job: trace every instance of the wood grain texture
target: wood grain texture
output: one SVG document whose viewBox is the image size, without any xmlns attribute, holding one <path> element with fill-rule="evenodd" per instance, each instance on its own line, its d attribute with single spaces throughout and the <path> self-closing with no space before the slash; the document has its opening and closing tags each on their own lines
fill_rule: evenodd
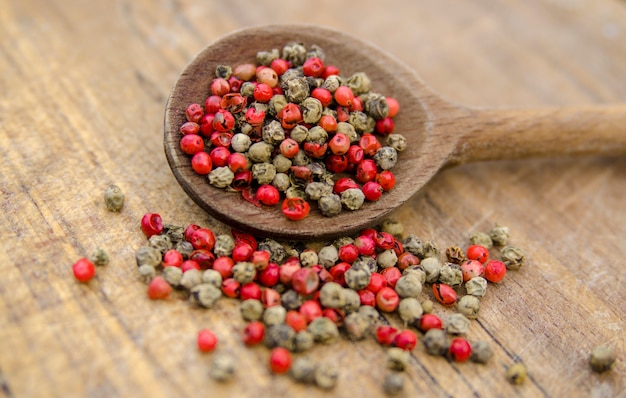
<svg viewBox="0 0 626 398">
<path fill-rule="evenodd" d="M 143 213 L 159 212 L 167 222 L 182 224 L 193 222 L 226 232 L 229 228 L 210 217 L 189 199 L 169 170 L 163 151 L 162 123 L 167 96 L 182 69 L 206 44 L 234 30 L 254 25 L 287 22 L 323 24 L 359 37 L 398 57 L 445 99 L 472 107 L 540 107 L 605 105 L 626 102 L 626 6 L 622 0 L 427 2 L 334 2 L 158 1 L 83 2 L 79 1 L 0 1 L 0 221 L 2 225 L 0 255 L 0 397 L 123 396 L 178 397 L 209 393 L 213 396 L 325 396 L 329 394 L 268 373 L 268 350 L 244 348 L 237 335 L 243 326 L 235 301 L 223 300 L 211 312 L 192 308 L 181 294 L 166 302 L 148 302 L 134 263 L 134 250 L 145 243 L 137 225 Z M 391 215 L 404 223 L 406 232 L 437 241 L 441 247 L 465 243 L 469 234 L 499 224 L 510 226 L 514 243 L 527 251 L 529 264 L 487 292 L 479 320 L 471 325 L 469 338 L 491 340 L 497 352 L 489 365 L 456 364 L 426 355 L 421 345 L 412 354 L 405 396 L 590 396 L 597 397 L 624 396 L 626 385 L 624 310 L 626 270 L 622 256 L 626 225 L 626 160 L 624 156 L 487 162 L 464 165 L 439 173 L 416 195 Z M 342 373 L 334 396 L 381 396 L 384 349 L 369 340 L 316 347 L 311 357 L 341 365 Z M 204 326 L 214 329 L 221 339 L 219 351 L 230 351 L 239 359 L 238 381 L 222 386 L 206 377 L 210 355 L 199 355 L 194 348 L 195 333 Z M 103 246 L 112 260 L 88 286 L 77 284 L 71 276 L 71 263 Z M 590 372 L 586 360 L 591 347 L 603 343 L 615 344 L 620 356 L 612 372 L 600 375 Z M 122 187 L 127 198 L 123 212 L 110 214 L 103 205 L 102 192 L 112 182 Z M 530 379 L 522 386 L 510 386 L 504 379 L 504 369 L 518 359 L 527 365 Z"/>
</svg>

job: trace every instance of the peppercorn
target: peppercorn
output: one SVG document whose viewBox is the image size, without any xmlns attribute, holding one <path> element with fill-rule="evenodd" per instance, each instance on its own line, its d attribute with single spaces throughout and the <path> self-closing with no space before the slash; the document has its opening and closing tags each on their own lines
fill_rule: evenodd
<svg viewBox="0 0 626 398">
<path fill-rule="evenodd" d="M 365 265 L 359 263 L 354 265 L 346 271 L 344 275 L 346 283 L 350 288 L 356 290 L 360 290 L 364 289 L 369 285 L 371 276 L 371 272 L 369 268 Z"/>
<path fill-rule="evenodd" d="M 433 256 L 429 258 L 425 258 L 420 262 L 420 266 L 425 273 L 426 277 L 426 283 L 434 283 L 438 281 L 440 272 L 442 266 L 439 260 Z"/>
<path fill-rule="evenodd" d="M 149 283 L 156 274 L 156 270 L 154 266 L 144 264 L 144 265 L 139 266 L 138 270 L 142 281 L 145 283 Z"/>
<path fill-rule="evenodd" d="M 221 287 L 223 280 L 222 275 L 217 271 L 213 269 L 208 269 L 203 272 L 202 277 L 202 282 L 211 284 L 219 288 Z"/>
<path fill-rule="evenodd" d="M 464 315 L 460 313 L 456 313 L 449 316 L 446 323 L 446 332 L 450 334 L 465 334 L 468 332 L 470 324 L 470 320 Z"/>
<path fill-rule="evenodd" d="M 428 314 L 432 313 L 434 306 L 434 304 L 432 300 L 426 299 L 421 304 L 422 308 L 424 313 Z"/>
<path fill-rule="evenodd" d="M 106 206 L 108 210 L 112 212 L 116 212 L 121 210 L 124 204 L 125 196 L 120 187 L 116 185 L 110 185 L 105 189 L 104 196 L 104 201 Z"/>
<path fill-rule="evenodd" d="M 415 255 L 420 259 L 424 259 L 424 246 L 422 241 L 414 234 L 410 234 L 404 239 L 403 244 L 404 249 Z"/>
<path fill-rule="evenodd" d="M 235 242 L 232 236 L 227 234 L 217 234 L 215 242 L 213 252 L 216 257 L 226 256 L 230 256 L 235 246 Z"/>
<path fill-rule="evenodd" d="M 286 314 L 287 310 L 281 306 L 273 306 L 268 308 L 267 308 L 263 314 L 263 320 L 266 325 L 271 326 L 285 323 Z"/>
<path fill-rule="evenodd" d="M 472 352 L 470 358 L 471 361 L 478 363 L 487 363 L 494 353 L 492 348 L 490 344 L 486 341 L 478 341 L 472 344 Z"/>
<path fill-rule="evenodd" d="M 409 275 L 402 276 L 396 283 L 395 289 L 398 294 L 400 298 L 406 298 L 410 297 L 414 298 L 418 297 L 422 290 L 422 285 L 418 277 L 411 274 L 407 274 Z"/>
<path fill-rule="evenodd" d="M 383 382 L 383 390 L 385 394 L 390 395 L 398 395 L 403 391 L 404 387 L 404 377 L 401 373 L 397 372 L 391 372 L 386 375 Z"/>
<path fill-rule="evenodd" d="M 339 336 L 339 332 L 336 324 L 332 322 L 329 318 L 323 317 L 319 317 L 311 321 L 307 328 L 308 331 L 312 333 L 315 341 L 325 344 L 330 344 L 334 342 Z"/>
<path fill-rule="evenodd" d="M 148 286 L 148 297 L 152 300 L 163 299 L 167 299 L 172 291 L 172 287 L 160 276 L 155 276 L 150 282 Z"/>
<path fill-rule="evenodd" d="M 398 306 L 398 311 L 401 319 L 404 321 L 405 325 L 413 325 L 418 322 L 423 313 L 423 309 L 421 305 L 418 300 L 414 297 L 409 297 L 401 299 Z"/>
<path fill-rule="evenodd" d="M 518 270 L 524 265 L 525 261 L 525 257 L 524 253 L 520 248 L 512 246 L 505 246 L 501 251 L 502 262 L 503 261 L 508 269 L 513 270 Z"/>
<path fill-rule="evenodd" d="M 428 354 L 438 356 L 442 355 L 448 350 L 448 346 L 446 338 L 445 333 L 442 329 L 432 328 L 427 331 L 424 336 L 422 340 L 426 350 Z"/>
<path fill-rule="evenodd" d="M 290 310 L 295 310 L 299 308 L 304 301 L 303 297 L 296 290 L 290 289 L 286 291 L 281 295 L 281 304 L 285 309 Z"/>
<path fill-rule="evenodd" d="M 211 284 L 207 283 L 202 283 L 195 286 L 190 290 L 190 301 L 195 304 L 201 306 L 205 308 L 212 308 L 216 302 L 222 295 L 222 291 L 218 288 Z"/>
<path fill-rule="evenodd" d="M 482 246 L 488 249 L 490 249 L 493 245 L 492 239 L 491 239 L 490 235 L 483 232 L 475 232 L 470 235 L 469 240 L 472 246 L 473 245 L 477 245 Z"/>
<path fill-rule="evenodd" d="M 504 226 L 500 226 L 496 224 L 496 226 L 490 230 L 489 235 L 493 243 L 497 246 L 506 246 L 510 237 L 510 232 L 508 227 Z"/>
<path fill-rule="evenodd" d="M 487 280 L 482 277 L 474 277 L 465 283 L 465 287 L 468 294 L 478 297 L 482 297 L 486 294 L 487 284 L 488 286 Z"/>
<path fill-rule="evenodd" d="M 445 253 L 447 258 L 450 263 L 458 264 L 462 264 L 465 260 L 466 259 L 465 254 L 461 248 L 457 246 L 452 246 L 447 248 Z"/>
<path fill-rule="evenodd" d="M 469 295 L 465 295 L 458 301 L 457 306 L 458 311 L 469 319 L 475 319 L 478 317 L 478 313 L 480 308 L 480 301 L 477 296 Z"/>
<path fill-rule="evenodd" d="M 617 358 L 617 354 L 614 347 L 606 345 L 601 345 L 594 348 L 591 352 L 589 360 L 589 364 L 593 371 L 600 373 L 610 370 L 613 366 Z"/>
<path fill-rule="evenodd" d="M 256 321 L 260 320 L 263 316 L 264 309 L 263 305 L 260 300 L 253 299 L 249 299 L 241 302 L 240 307 L 240 312 L 244 320 L 249 321 Z"/>
<path fill-rule="evenodd" d="M 95 266 L 103 266 L 108 264 L 109 262 L 109 256 L 105 250 L 101 248 L 97 248 L 92 254 L 91 256 L 91 260 Z"/>
<path fill-rule="evenodd" d="M 135 254 L 136 262 L 138 266 L 145 265 L 149 265 L 156 268 L 161 265 L 162 257 L 160 251 L 150 246 L 143 246 L 138 249 Z"/>
<path fill-rule="evenodd" d="M 223 166 L 225 167 L 218 167 L 213 169 L 208 175 L 208 179 L 210 184 L 218 188 L 225 188 L 229 186 L 232 182 L 234 178 L 234 174 L 229 167 Z"/>
<path fill-rule="evenodd" d="M 373 327 L 374 327 L 384 319 L 376 309 L 372 306 L 365 305 L 361 305 L 359 308 L 358 313 L 363 317 L 367 318 L 373 329 Z"/>
<path fill-rule="evenodd" d="M 521 384 L 525 381 L 527 374 L 527 370 L 523 363 L 518 362 L 508 367 L 506 373 L 506 377 L 508 381 L 512 384 L 516 384 L 517 385 Z"/>
<path fill-rule="evenodd" d="M 83 283 L 87 283 L 95 276 L 96 270 L 94 264 L 86 258 L 81 258 L 72 265 L 72 269 L 75 279 Z"/>
<path fill-rule="evenodd" d="M 242 284 L 253 282 L 256 274 L 256 268 L 254 264 L 250 262 L 246 261 L 242 261 L 235 264 L 232 270 L 233 274 L 233 278 L 237 281 Z"/>
<path fill-rule="evenodd" d="M 182 269 L 178 267 L 168 266 L 163 268 L 162 276 L 170 285 L 174 287 L 178 287 L 181 285 L 181 281 L 183 274 Z"/>
<path fill-rule="evenodd" d="M 184 240 L 179 242 L 178 242 L 175 247 L 175 251 L 176 249 L 182 255 L 184 259 L 189 257 L 194 250 L 193 245 L 189 242 Z"/>
<path fill-rule="evenodd" d="M 452 359 L 458 362 L 465 362 L 470 358 L 471 354 L 472 348 L 470 344 L 467 340 L 463 338 L 458 337 L 451 340 L 448 352 L 448 356 Z"/>
<path fill-rule="evenodd" d="M 327 364 L 319 364 L 315 370 L 315 384 L 319 387 L 325 390 L 329 390 L 334 388 L 338 382 L 339 374 L 339 370 L 333 364 L 327 363 Z"/>
<path fill-rule="evenodd" d="M 213 356 L 210 367 L 209 373 L 210 377 L 219 382 L 224 382 L 228 381 L 233 378 L 235 374 L 236 364 L 234 357 L 229 354 L 221 353 L 221 354 Z"/>
<path fill-rule="evenodd" d="M 410 359 L 410 352 L 406 350 L 402 349 L 398 347 L 392 347 L 387 350 L 386 360 L 386 364 L 387 368 L 394 370 L 400 371 L 404 371 L 408 367 L 408 363 Z"/>
<path fill-rule="evenodd" d="M 258 250 L 262 250 L 266 251 L 270 253 L 270 262 L 279 264 L 283 262 L 287 257 L 287 253 L 285 247 L 278 242 L 272 239 L 267 238 L 262 241 L 258 244 Z"/>
<path fill-rule="evenodd" d="M 304 352 L 309 350 L 313 347 L 315 342 L 313 334 L 307 330 L 302 330 L 297 333 L 295 339 L 295 352 Z"/>
<path fill-rule="evenodd" d="M 162 233 L 168 236 L 173 245 L 175 245 L 184 240 L 184 228 L 181 226 L 170 224 L 164 224 Z"/>
<path fill-rule="evenodd" d="M 149 237 L 149 245 L 159 251 L 161 255 L 168 250 L 172 248 L 172 243 L 170 239 L 167 235 L 153 235 Z"/>
<path fill-rule="evenodd" d="M 295 351 L 295 346 L 296 332 L 289 326 L 283 323 L 277 323 L 279 324 L 274 324 L 267 327 L 265 335 L 264 344 L 269 348 L 282 347 L 287 349 L 290 351 Z M 280 307 L 278 305 L 273 307 L 269 307 L 266 311 L 270 308 Z"/>
<path fill-rule="evenodd" d="M 346 190 L 341 193 L 341 202 L 343 206 L 347 209 L 352 211 L 360 209 L 364 203 L 365 197 L 363 193 L 360 189 L 356 188 L 352 188 Z"/>
<path fill-rule="evenodd" d="M 394 267 L 397 263 L 398 257 L 393 249 L 389 249 L 381 252 L 377 255 L 376 260 L 378 265 L 382 268 L 387 268 Z"/>
<path fill-rule="evenodd" d="M 332 245 L 328 245 L 321 248 L 318 253 L 319 264 L 323 266 L 327 269 L 335 265 L 339 258 L 338 256 L 338 252 L 337 248 Z"/>
<path fill-rule="evenodd" d="M 184 287 L 184 288 L 189 290 L 193 287 L 202 283 L 202 271 L 195 269 L 189 269 L 183 273 L 180 282 L 180 286 Z"/>
<path fill-rule="evenodd" d="M 424 245 L 424 258 L 436 257 L 437 259 L 440 255 L 440 250 L 436 242 L 432 240 L 428 240 Z"/>
<path fill-rule="evenodd" d="M 350 338 L 354 341 L 363 339 L 369 335 L 372 329 L 372 325 L 369 319 L 358 312 L 353 312 L 345 317 L 344 322 L 344 326 L 347 333 Z"/>
<path fill-rule="evenodd" d="M 343 292 L 343 304 L 340 309 L 346 314 L 349 314 L 356 311 L 360 308 L 361 304 L 360 297 L 357 291 L 353 290 L 349 288 L 345 288 Z"/>
<path fill-rule="evenodd" d="M 394 133 L 387 135 L 387 139 L 386 144 L 394 149 L 398 152 L 401 152 L 405 150 L 408 146 L 407 140 L 406 139 L 403 135 L 395 133 Z"/>
</svg>

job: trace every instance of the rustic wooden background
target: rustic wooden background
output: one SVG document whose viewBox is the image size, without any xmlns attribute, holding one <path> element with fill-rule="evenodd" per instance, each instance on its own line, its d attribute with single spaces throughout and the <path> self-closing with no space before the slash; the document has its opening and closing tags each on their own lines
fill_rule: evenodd
<svg viewBox="0 0 626 398">
<path fill-rule="evenodd" d="M 324 392 L 292 383 L 288 377 L 271 375 L 267 368 L 268 350 L 244 348 L 238 334 L 243 325 L 235 301 L 222 300 L 212 312 L 193 308 L 180 297 L 164 302 L 149 302 L 134 263 L 134 250 L 145 243 L 137 224 L 145 212 L 159 212 L 167 222 L 182 224 L 194 222 L 224 231 L 228 228 L 210 219 L 186 197 L 169 170 L 163 153 L 162 127 L 165 102 L 177 75 L 196 53 L 218 36 L 245 26 L 287 22 L 315 23 L 337 28 L 381 46 L 414 68 L 437 93 L 464 105 L 528 107 L 626 102 L 626 2 L 617 0 L 389 1 L 170 1 L 92 1 L 0 0 L 0 223 L 0 397 L 52 397 L 305 396 L 322 396 Z M 471 324 L 470 339 L 490 339 L 497 351 L 489 365 L 457 364 L 426 355 L 421 345 L 414 350 L 404 396 L 497 396 L 606 397 L 626 395 L 625 331 L 626 158 L 593 158 L 509 161 L 468 165 L 444 171 L 393 216 L 403 220 L 407 232 L 434 239 L 442 246 L 466 243 L 468 235 L 499 223 L 511 227 L 514 243 L 527 250 L 528 265 L 488 292 L 478 321 Z M 333 396 L 380 396 L 384 372 L 383 349 L 371 340 L 316 348 L 310 356 L 339 365 L 343 371 Z M 213 328 L 221 338 L 219 352 L 230 351 L 239 359 L 238 377 L 234 383 L 219 386 L 206 376 L 210 355 L 201 355 L 193 348 L 196 331 L 205 327 Z M 86 287 L 73 281 L 70 264 L 101 246 L 110 253 L 111 261 Z M 586 361 L 591 348 L 603 342 L 615 345 L 620 355 L 613 371 L 601 375 L 591 372 Z M 108 213 L 102 201 L 103 189 L 113 182 L 126 192 L 126 205 L 120 214 Z M 505 368 L 518 359 L 526 363 L 530 378 L 521 386 L 510 386 L 504 379 Z"/>
</svg>

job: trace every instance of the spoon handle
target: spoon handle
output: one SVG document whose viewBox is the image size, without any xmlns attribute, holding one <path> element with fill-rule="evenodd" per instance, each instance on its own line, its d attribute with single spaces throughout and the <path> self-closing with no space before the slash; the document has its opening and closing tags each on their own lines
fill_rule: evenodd
<svg viewBox="0 0 626 398">
<path fill-rule="evenodd" d="M 455 164 L 489 160 L 518 159 L 537 157 L 572 156 L 583 155 L 602 155 L 613 156 L 626 154 L 626 105 L 610 105 L 604 106 L 569 107 L 528 110 L 490 108 L 492 109 L 461 108 L 464 130 L 455 148 L 449 159 L 449 164 Z"/>
</svg>

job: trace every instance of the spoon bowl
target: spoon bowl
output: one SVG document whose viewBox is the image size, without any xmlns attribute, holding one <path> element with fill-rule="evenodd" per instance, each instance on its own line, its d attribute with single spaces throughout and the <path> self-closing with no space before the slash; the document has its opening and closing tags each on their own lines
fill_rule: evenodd
<svg viewBox="0 0 626 398">
<path fill-rule="evenodd" d="M 192 200 L 212 216 L 236 229 L 262 236 L 292 240 L 328 239 L 357 232 L 380 221 L 414 195 L 442 168 L 467 162 L 540 156 L 599 154 L 620 155 L 626 153 L 626 107 L 622 105 L 532 110 L 484 109 L 469 108 L 446 101 L 432 91 L 413 70 L 393 56 L 374 46 L 344 33 L 323 27 L 302 25 L 275 25 L 239 30 L 220 38 L 199 53 L 184 70 L 175 84 L 166 106 L 164 128 L 164 149 L 170 167 L 177 181 Z M 190 157 L 181 152 L 179 127 L 186 121 L 185 110 L 192 103 L 202 104 L 210 94 L 210 86 L 216 66 L 222 64 L 234 66 L 243 63 L 254 63 L 258 51 L 282 47 L 292 41 L 303 43 L 307 48 L 315 43 L 324 50 L 327 62 L 338 66 L 343 77 L 363 71 L 371 78 L 373 91 L 397 98 L 402 109 L 395 119 L 395 131 L 407 139 L 407 149 L 401 153 L 393 171 L 396 177 L 396 186 L 375 202 L 367 202 L 357 211 L 344 210 L 336 217 L 325 217 L 313 205 L 310 215 L 302 221 L 291 221 L 284 217 L 279 206 L 253 206 L 240 195 L 210 186 L 206 177 L 196 174 L 191 167 Z"/>
</svg>

